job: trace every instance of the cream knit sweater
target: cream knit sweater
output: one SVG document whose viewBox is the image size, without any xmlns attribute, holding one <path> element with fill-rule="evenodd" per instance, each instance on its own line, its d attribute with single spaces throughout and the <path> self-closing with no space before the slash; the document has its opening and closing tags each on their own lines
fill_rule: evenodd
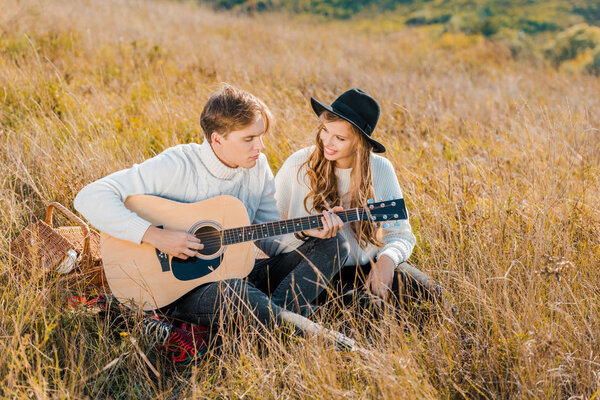
<svg viewBox="0 0 600 400">
<path fill-rule="evenodd" d="M 194 143 L 173 146 L 156 156 L 130 168 L 116 172 L 86 186 L 76 196 L 74 206 L 93 226 L 117 238 L 130 241 L 139 244 L 151 223 L 126 208 L 123 203 L 128 196 L 139 194 L 154 195 L 181 202 L 196 202 L 222 195 L 230 195 L 240 199 L 245 206 L 251 223 L 262 223 L 280 219 L 274 196 L 274 177 L 264 154 L 260 155 L 255 166 L 251 169 L 227 167 L 217 158 L 208 142 L 201 144 Z M 277 254 L 278 238 L 271 238 L 255 242 L 269 256 Z"/>
<path fill-rule="evenodd" d="M 314 146 L 298 151 L 288 158 L 279 171 L 275 179 L 277 205 L 281 214 L 282 218 L 290 218 L 301 217 L 310 215 L 305 210 L 303 202 L 310 190 L 304 167 L 302 171 L 298 174 L 299 169 L 314 149 Z M 342 231 L 349 242 L 351 249 L 350 255 L 345 265 L 367 264 L 369 260 L 385 255 L 389 256 L 397 265 L 409 258 L 415 245 L 416 240 L 408 220 L 402 220 L 399 226 L 392 226 L 384 230 L 383 241 L 385 245 L 379 249 L 370 244 L 365 250 L 360 247 L 349 225 L 345 225 Z M 376 201 L 402 198 L 402 192 L 392 164 L 385 158 L 372 153 L 371 158 L 372 177 Z M 338 190 L 342 196 L 349 191 L 351 169 L 339 169 L 335 171 L 338 182 Z M 292 235 L 283 235 L 278 251 L 290 252 L 303 243 Z M 309 200 L 307 204 L 310 211 L 313 203 Z"/>
</svg>

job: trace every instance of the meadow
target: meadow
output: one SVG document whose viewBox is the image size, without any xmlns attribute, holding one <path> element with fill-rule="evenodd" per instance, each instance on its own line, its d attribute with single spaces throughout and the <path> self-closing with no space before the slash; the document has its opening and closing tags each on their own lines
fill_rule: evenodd
<svg viewBox="0 0 600 400">
<path fill-rule="evenodd" d="M 0 355 L 0 392 L 3 398 L 444 398 L 597 398 L 600 388 L 600 81 L 598 77 L 559 71 L 547 64 L 514 61 L 508 48 L 477 35 L 453 34 L 433 35 L 430 28 L 384 29 L 346 21 L 316 21 L 273 13 L 248 16 L 217 12 L 186 2 L 102 0 L 0 0 Z M 133 325 L 127 335 L 115 337 L 106 323 L 85 312 L 65 306 L 67 298 L 84 290 L 61 277 L 26 268 L 7 257 L 10 243 L 28 223 L 44 217 L 46 203 L 56 200 L 72 208 L 74 195 L 89 182 L 151 156 L 172 145 L 202 140 L 198 118 L 205 100 L 224 81 L 248 90 L 264 100 L 276 117 L 277 124 L 264 143 L 274 174 L 289 154 L 314 140 L 315 118 L 309 106 L 310 95 L 330 103 L 342 91 L 357 86 L 376 96 L 383 110 L 375 135 L 386 144 L 406 199 L 417 244 L 410 261 L 444 286 L 446 302 L 421 330 L 408 318 L 384 317 L 372 320 L 346 312 L 318 314 L 318 321 L 332 329 L 347 328 L 354 339 L 371 354 L 340 352 L 321 338 L 300 338 L 284 330 L 227 332 L 225 345 L 187 366 L 174 366 L 146 343 L 140 325 Z M 160 375 L 153 373 L 129 337 L 135 337 Z"/>
</svg>

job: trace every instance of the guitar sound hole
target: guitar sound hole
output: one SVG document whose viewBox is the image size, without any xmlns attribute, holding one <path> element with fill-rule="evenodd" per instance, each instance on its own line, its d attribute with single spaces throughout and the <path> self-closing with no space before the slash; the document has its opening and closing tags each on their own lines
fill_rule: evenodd
<svg viewBox="0 0 600 400">
<path fill-rule="evenodd" d="M 195 236 L 199 238 L 204 246 L 205 247 L 197 252 L 205 256 L 210 256 L 217 253 L 221 248 L 221 238 L 220 231 L 212 226 L 203 226 L 198 229 L 194 232 Z"/>
</svg>

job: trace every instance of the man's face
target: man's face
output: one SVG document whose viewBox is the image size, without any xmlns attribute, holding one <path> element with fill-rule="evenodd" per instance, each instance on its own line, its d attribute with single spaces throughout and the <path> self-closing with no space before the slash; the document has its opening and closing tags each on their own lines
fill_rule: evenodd
<svg viewBox="0 0 600 400">
<path fill-rule="evenodd" d="M 265 128 L 262 116 L 260 114 L 255 121 L 247 127 L 231 132 L 225 137 L 215 132 L 213 133 L 211 145 L 218 158 L 226 165 L 232 168 L 242 167 L 243 168 L 251 168 L 255 166 L 260 153 L 265 147 L 262 140 Z"/>
</svg>

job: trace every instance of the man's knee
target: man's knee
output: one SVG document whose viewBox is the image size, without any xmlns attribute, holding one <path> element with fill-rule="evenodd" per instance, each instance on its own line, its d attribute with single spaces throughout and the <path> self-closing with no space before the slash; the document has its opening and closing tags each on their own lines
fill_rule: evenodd
<svg viewBox="0 0 600 400">
<path fill-rule="evenodd" d="M 226 279 L 218 283 L 221 285 L 221 291 L 225 298 L 241 298 L 247 296 L 247 290 L 248 284 L 246 280 L 237 278 L 230 279 Z"/>
</svg>

